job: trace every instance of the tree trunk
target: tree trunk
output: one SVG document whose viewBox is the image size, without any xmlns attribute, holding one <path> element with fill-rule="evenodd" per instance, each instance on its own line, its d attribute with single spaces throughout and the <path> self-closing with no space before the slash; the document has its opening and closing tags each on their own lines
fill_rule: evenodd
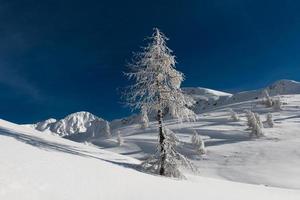
<svg viewBox="0 0 300 200">
<path fill-rule="evenodd" d="M 165 137 L 163 132 L 162 119 L 163 118 L 162 115 L 162 111 L 160 110 L 158 110 L 158 115 L 157 120 L 158 118 L 159 132 L 159 140 L 161 155 L 160 154 L 161 158 L 160 156 L 161 161 L 160 172 L 159 170 L 160 175 L 165 175 L 165 164 L 166 156 L 166 152 L 163 142 L 164 144 Z"/>
</svg>

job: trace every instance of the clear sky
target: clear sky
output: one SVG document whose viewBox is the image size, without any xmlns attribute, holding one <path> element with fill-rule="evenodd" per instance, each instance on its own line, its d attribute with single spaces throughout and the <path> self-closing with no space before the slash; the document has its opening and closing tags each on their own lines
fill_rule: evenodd
<svg viewBox="0 0 300 200">
<path fill-rule="evenodd" d="M 262 87 L 279 79 L 289 79 L 300 80 L 300 0 L 294 0 L 153 0 L 149 1 L 143 0 L 106 0 L 85 1 L 67 0 L 0 0 L 0 117 L 18 123 L 29 123 L 39 121 L 50 117 L 61 118 L 72 112 L 84 110 L 109 120 L 129 115 L 129 110 L 122 106 L 117 88 L 123 88 L 127 83 L 121 72 L 126 70 L 126 63 L 130 60 L 133 51 L 138 51 L 140 46 L 145 45 L 144 37 L 151 35 L 153 27 L 158 27 L 170 38 L 169 47 L 174 50 L 178 63 L 177 68 L 187 75 L 183 86 L 199 86 L 232 92 Z"/>
</svg>

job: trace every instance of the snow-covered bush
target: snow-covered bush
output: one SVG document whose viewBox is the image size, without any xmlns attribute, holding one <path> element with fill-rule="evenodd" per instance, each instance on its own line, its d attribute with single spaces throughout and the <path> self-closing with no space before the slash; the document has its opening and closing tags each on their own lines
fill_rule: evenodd
<svg viewBox="0 0 300 200">
<path fill-rule="evenodd" d="M 265 107 L 272 107 L 273 106 L 273 102 L 271 97 L 269 95 L 268 91 L 266 90 L 263 91 L 264 97 L 262 101 L 263 104 L 267 106 Z"/>
<path fill-rule="evenodd" d="M 191 141 L 195 148 L 196 152 L 200 154 L 201 155 L 206 153 L 205 144 L 203 140 L 194 129 L 193 137 L 192 135 Z"/>
<path fill-rule="evenodd" d="M 282 104 L 283 104 L 280 97 L 278 96 L 279 97 L 275 97 L 271 98 L 269 95 L 268 91 L 266 90 L 264 90 L 264 96 L 265 96 L 262 101 L 262 103 L 268 107 L 273 107 L 274 110 L 282 110 Z"/>
<path fill-rule="evenodd" d="M 258 113 L 254 113 L 255 118 L 257 123 L 259 126 L 259 127 L 263 128 L 263 124 Z"/>
<path fill-rule="evenodd" d="M 111 131 L 110 127 L 109 122 L 106 121 L 105 124 L 104 131 L 105 135 L 109 138 L 111 137 Z"/>
<path fill-rule="evenodd" d="M 263 126 L 263 125 L 259 115 L 256 113 L 250 112 L 252 111 L 247 110 L 246 112 L 247 124 L 250 130 L 251 130 L 250 135 L 250 137 L 259 137 L 263 136 L 263 130 L 262 132 Z"/>
<path fill-rule="evenodd" d="M 124 140 L 122 136 L 121 137 L 121 133 L 119 130 L 117 133 L 117 142 L 119 146 L 122 146 L 124 144 Z"/>
<path fill-rule="evenodd" d="M 266 122 L 268 126 L 269 127 L 273 127 L 274 125 L 273 117 L 271 113 L 268 113 L 266 117 Z"/>
<path fill-rule="evenodd" d="M 282 110 L 282 104 L 283 104 L 280 97 L 277 97 L 273 99 L 273 109 L 278 111 L 281 110 Z"/>
<path fill-rule="evenodd" d="M 149 127 L 149 120 L 146 108 L 144 107 L 146 106 L 142 106 L 141 113 L 141 128 L 144 129 Z"/>
<path fill-rule="evenodd" d="M 142 164 L 143 169 L 151 173 L 159 173 L 160 171 L 160 166 L 163 165 L 165 166 L 165 176 L 171 177 L 184 178 L 184 175 L 181 173 L 180 168 L 183 167 L 187 169 L 194 171 L 192 172 L 197 172 L 197 168 L 191 163 L 191 161 L 177 151 L 176 150 L 176 145 L 179 144 L 179 140 L 176 136 L 174 132 L 169 129 L 165 128 L 163 130 L 163 135 L 165 138 L 163 144 L 164 147 L 163 150 L 167 152 L 162 152 L 162 149 L 158 144 L 158 147 L 156 153 L 144 162 Z M 165 158 L 161 160 L 161 156 L 165 156 Z M 163 162 L 165 163 L 160 163 Z"/>
<path fill-rule="evenodd" d="M 230 116 L 231 120 L 235 121 L 239 121 L 239 117 L 236 112 L 231 109 L 228 111 L 230 112 Z"/>
</svg>

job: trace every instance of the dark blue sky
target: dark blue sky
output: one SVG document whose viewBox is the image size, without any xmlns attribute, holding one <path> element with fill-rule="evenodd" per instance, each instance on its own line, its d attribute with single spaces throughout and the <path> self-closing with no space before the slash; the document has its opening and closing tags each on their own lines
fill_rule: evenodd
<svg viewBox="0 0 300 200">
<path fill-rule="evenodd" d="M 261 87 L 281 78 L 300 80 L 300 0 L 294 0 L 181 0 L 153 0 L 111 1 L 39 0 L 0 0 L 0 117 L 18 123 L 30 123 L 51 117 L 60 118 L 72 112 L 86 110 L 109 120 L 128 115 L 130 110 L 122 107 L 117 89 L 128 84 L 121 72 L 126 70 L 125 64 L 131 57 L 131 52 L 139 50 L 140 46 L 145 45 L 144 37 L 151 35 L 153 27 L 158 27 L 170 38 L 169 45 L 175 52 L 178 62 L 177 68 L 186 74 L 186 80 L 182 86 L 200 86 L 233 92 Z"/>
</svg>

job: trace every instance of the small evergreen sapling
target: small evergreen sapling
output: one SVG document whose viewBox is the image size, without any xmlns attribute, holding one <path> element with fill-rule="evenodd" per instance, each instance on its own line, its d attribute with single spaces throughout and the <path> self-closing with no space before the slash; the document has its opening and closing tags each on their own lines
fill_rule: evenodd
<svg viewBox="0 0 300 200">
<path fill-rule="evenodd" d="M 234 121 L 239 121 L 239 117 L 236 112 L 231 109 L 230 110 L 230 116 L 231 114 L 230 118 Z"/>
<path fill-rule="evenodd" d="M 117 142 L 119 146 L 122 146 L 124 144 L 124 140 L 122 136 L 121 135 L 121 131 L 117 131 Z"/>
<path fill-rule="evenodd" d="M 272 107 L 273 105 L 273 101 L 271 97 L 269 95 L 268 91 L 266 90 L 263 91 L 264 95 L 263 104 L 264 104 L 268 107 Z"/>
<path fill-rule="evenodd" d="M 144 129 L 149 127 L 149 120 L 147 112 L 147 108 L 146 110 L 145 106 L 142 106 L 141 111 L 141 128 Z"/>
<path fill-rule="evenodd" d="M 260 116 L 256 113 L 250 112 L 252 111 L 247 110 L 246 112 L 247 124 L 250 130 L 251 130 L 250 135 L 250 137 L 259 137 L 263 136 L 263 130 L 262 132 L 263 126 L 263 125 L 261 121 Z"/>
<path fill-rule="evenodd" d="M 268 126 L 268 127 L 272 128 L 274 125 L 273 117 L 271 113 L 268 113 L 266 117 L 266 122 Z"/>
<path fill-rule="evenodd" d="M 104 131 L 105 135 L 109 138 L 111 137 L 111 131 L 110 126 L 108 121 L 106 121 L 105 124 Z"/>
<path fill-rule="evenodd" d="M 273 109 L 277 111 L 283 110 L 282 109 L 282 103 L 283 105 L 281 98 L 280 97 L 276 97 L 273 101 Z"/>
<path fill-rule="evenodd" d="M 194 145 L 195 149 L 198 154 L 202 155 L 206 153 L 205 144 L 202 138 L 200 138 L 202 137 L 198 135 L 197 131 L 194 130 L 194 133 L 191 139 L 192 144 Z"/>
</svg>

